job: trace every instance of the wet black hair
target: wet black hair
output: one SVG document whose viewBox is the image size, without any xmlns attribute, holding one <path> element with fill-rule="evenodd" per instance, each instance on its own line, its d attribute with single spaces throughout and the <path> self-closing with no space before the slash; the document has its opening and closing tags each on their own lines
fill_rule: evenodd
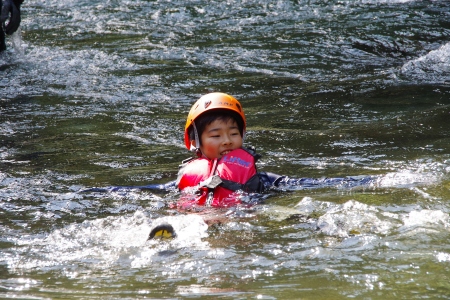
<svg viewBox="0 0 450 300">
<path fill-rule="evenodd" d="M 221 120 L 222 121 L 227 122 L 231 120 L 235 121 L 238 127 L 241 136 L 243 138 L 244 122 L 241 116 L 236 112 L 230 110 L 222 109 L 211 110 L 206 112 L 202 114 L 195 120 L 195 124 L 201 144 L 201 140 L 200 138 L 207 125 L 208 125 L 217 120 Z M 190 141 L 195 140 L 195 135 L 194 130 L 192 124 L 189 129 L 189 137 Z"/>
</svg>

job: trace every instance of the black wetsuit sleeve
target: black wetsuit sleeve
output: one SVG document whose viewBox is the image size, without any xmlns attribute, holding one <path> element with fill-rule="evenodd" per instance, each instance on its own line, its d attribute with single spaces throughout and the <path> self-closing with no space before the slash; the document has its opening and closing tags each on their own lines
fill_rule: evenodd
<svg viewBox="0 0 450 300">
<path fill-rule="evenodd" d="M 255 176 L 250 179 L 248 183 L 245 183 L 253 188 L 249 188 L 256 192 L 263 192 L 268 190 L 274 187 L 277 187 L 279 183 L 280 182 L 284 179 L 288 177 L 281 175 L 279 175 L 274 173 L 266 172 L 258 172 Z"/>
<path fill-rule="evenodd" d="M 175 190 L 177 186 L 176 181 L 170 181 L 170 182 L 163 184 L 152 184 L 141 186 L 114 186 L 103 188 L 91 188 L 80 191 L 81 193 L 94 192 L 104 193 L 109 192 L 127 191 L 136 190 L 148 190 L 164 192 L 168 192 L 172 190 Z"/>
</svg>

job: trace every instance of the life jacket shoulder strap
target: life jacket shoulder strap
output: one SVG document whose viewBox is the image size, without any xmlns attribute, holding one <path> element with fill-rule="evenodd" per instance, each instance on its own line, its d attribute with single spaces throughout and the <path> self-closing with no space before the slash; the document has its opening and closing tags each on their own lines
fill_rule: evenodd
<svg viewBox="0 0 450 300">
<path fill-rule="evenodd" d="M 179 166 L 179 168 L 181 168 L 191 161 L 197 158 L 195 157 L 190 157 L 185 159 L 184 159 Z"/>
<path fill-rule="evenodd" d="M 253 156 L 255 164 L 262 156 L 263 155 L 261 155 L 256 152 L 256 148 L 253 146 L 249 146 L 251 147 L 241 148 L 244 150 L 248 153 Z"/>
</svg>

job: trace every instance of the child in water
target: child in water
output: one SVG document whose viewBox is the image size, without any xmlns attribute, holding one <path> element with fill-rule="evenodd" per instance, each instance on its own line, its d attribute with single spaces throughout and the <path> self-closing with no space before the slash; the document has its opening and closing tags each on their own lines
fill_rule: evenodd
<svg viewBox="0 0 450 300">
<path fill-rule="evenodd" d="M 176 184 L 182 193 L 182 197 L 178 203 L 178 209 L 188 209 L 194 206 L 202 205 L 219 208 L 234 206 L 242 203 L 238 191 L 249 193 L 261 193 L 275 182 L 278 177 L 272 174 L 258 173 L 255 164 L 258 158 L 254 150 L 243 148 L 243 144 L 246 131 L 246 118 L 242 107 L 238 100 L 228 94 L 215 92 L 205 95 L 195 102 L 189 113 L 185 127 L 184 140 L 186 148 L 196 152 L 197 157 L 186 160 L 180 167 Z"/>
</svg>

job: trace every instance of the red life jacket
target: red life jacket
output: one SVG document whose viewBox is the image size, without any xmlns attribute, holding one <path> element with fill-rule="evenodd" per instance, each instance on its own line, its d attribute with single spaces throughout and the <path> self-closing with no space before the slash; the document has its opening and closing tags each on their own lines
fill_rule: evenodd
<svg viewBox="0 0 450 300">
<path fill-rule="evenodd" d="M 241 148 L 232 151 L 220 159 L 215 159 L 211 160 L 203 157 L 191 160 L 181 165 L 178 175 L 177 183 L 178 187 L 182 192 L 187 191 L 190 196 L 182 196 L 178 204 L 178 208 L 186 208 L 194 204 L 199 205 L 206 205 L 214 207 L 227 207 L 237 205 L 242 203 L 235 191 L 240 190 L 247 192 L 255 192 L 255 182 L 259 183 L 255 164 L 257 157 L 251 150 L 245 150 Z"/>
</svg>

